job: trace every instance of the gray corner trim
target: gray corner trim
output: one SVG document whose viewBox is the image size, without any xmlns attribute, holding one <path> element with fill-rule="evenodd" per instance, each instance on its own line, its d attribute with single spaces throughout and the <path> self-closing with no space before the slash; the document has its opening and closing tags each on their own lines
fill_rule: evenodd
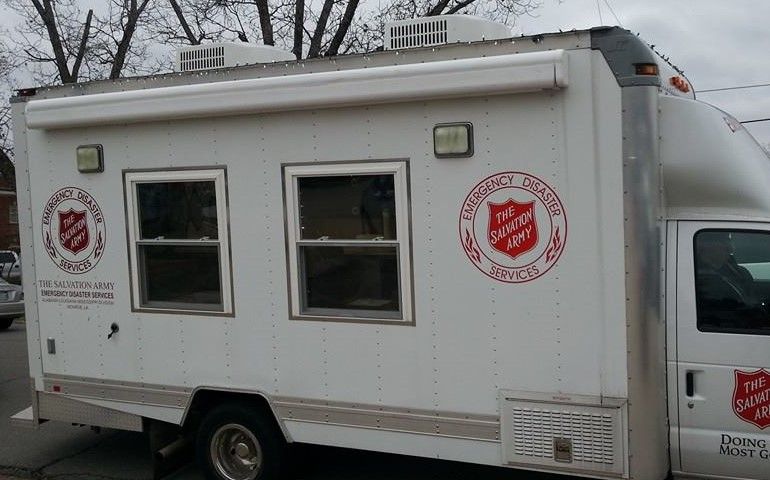
<svg viewBox="0 0 770 480">
<path fill-rule="evenodd" d="M 658 60 L 651 48 L 643 42 L 640 38 L 629 31 L 618 27 L 602 27 L 591 30 L 591 48 L 600 51 L 606 60 L 618 83 L 621 87 L 632 86 L 661 86 L 661 81 L 659 76 L 636 75 L 636 64 L 657 64 Z"/>
<path fill-rule="evenodd" d="M 638 477 L 641 472 L 652 477 L 664 477 L 669 468 L 667 412 L 666 373 L 664 368 L 652 368 L 652 364 L 665 357 L 665 333 L 662 314 L 664 305 L 662 298 L 661 275 L 665 273 L 661 257 L 664 239 L 663 232 L 662 165 L 659 156 L 658 89 L 650 86 L 622 88 L 623 209 L 624 215 L 627 366 L 628 426 L 629 435 L 628 452 L 630 478 Z"/>
<path fill-rule="evenodd" d="M 473 414 L 386 406 L 290 397 L 274 397 L 275 406 L 282 422 L 298 422 L 322 424 L 436 436 L 500 443 L 500 424 L 498 415 Z"/>
</svg>

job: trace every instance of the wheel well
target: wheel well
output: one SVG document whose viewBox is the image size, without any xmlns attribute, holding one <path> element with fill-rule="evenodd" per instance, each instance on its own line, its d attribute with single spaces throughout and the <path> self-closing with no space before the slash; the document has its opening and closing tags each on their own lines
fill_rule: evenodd
<svg viewBox="0 0 770 480">
<path fill-rule="evenodd" d="M 182 426 L 183 430 L 187 432 L 194 432 L 198 427 L 200 422 L 207 412 L 220 405 L 227 403 L 237 403 L 246 404 L 258 411 L 273 423 L 275 427 L 282 435 L 287 442 L 290 440 L 287 432 L 276 416 L 276 412 L 272 408 L 267 398 L 263 394 L 254 392 L 237 392 L 212 389 L 200 389 L 195 391 L 184 416 Z"/>
</svg>

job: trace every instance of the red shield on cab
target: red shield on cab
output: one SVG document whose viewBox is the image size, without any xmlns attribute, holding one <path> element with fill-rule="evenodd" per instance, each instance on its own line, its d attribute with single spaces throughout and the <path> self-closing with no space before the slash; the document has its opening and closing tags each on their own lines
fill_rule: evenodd
<svg viewBox="0 0 770 480">
<path fill-rule="evenodd" d="M 735 414 L 741 419 L 762 429 L 770 426 L 770 373 L 764 369 L 761 369 L 751 372 L 735 370 L 735 386 L 733 396 L 733 409 Z"/>
<path fill-rule="evenodd" d="M 85 249 L 89 244 L 89 231 L 86 216 L 86 211 L 76 211 L 70 208 L 68 211 L 58 211 L 59 223 L 59 241 L 63 248 L 74 254 L 78 253 Z"/>
<path fill-rule="evenodd" d="M 510 198 L 502 204 L 488 202 L 489 216 L 488 241 L 492 248 L 514 259 L 535 248 L 538 242 L 538 236 L 537 223 L 535 219 L 535 202 L 519 203 Z"/>
</svg>

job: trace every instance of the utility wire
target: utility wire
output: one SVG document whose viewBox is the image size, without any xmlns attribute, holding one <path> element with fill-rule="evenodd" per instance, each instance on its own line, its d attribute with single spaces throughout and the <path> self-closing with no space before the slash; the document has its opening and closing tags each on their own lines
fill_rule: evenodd
<svg viewBox="0 0 770 480">
<path fill-rule="evenodd" d="M 739 122 L 742 124 L 755 123 L 761 122 L 770 121 L 770 117 L 766 118 L 756 119 L 744 121 Z"/>
<path fill-rule="evenodd" d="M 611 5 L 610 6 L 609 0 L 603 0 L 605 4 L 608 8 L 615 19 L 619 26 L 623 27 L 622 23 L 619 19 Z"/>
<path fill-rule="evenodd" d="M 726 87 L 720 88 L 702 90 L 698 90 L 697 93 L 715 92 L 741 89 L 745 89 L 762 87 L 766 87 L 770 86 L 770 83 L 764 83 L 762 84 L 757 84 L 741 86 Z"/>
</svg>

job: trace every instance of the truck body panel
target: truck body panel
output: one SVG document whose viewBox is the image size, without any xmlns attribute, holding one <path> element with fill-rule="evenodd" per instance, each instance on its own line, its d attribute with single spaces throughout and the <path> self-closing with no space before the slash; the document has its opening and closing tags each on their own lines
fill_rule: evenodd
<svg viewBox="0 0 770 480">
<path fill-rule="evenodd" d="M 19 201 L 31 375 L 35 380 L 33 421 L 75 419 L 79 423 L 140 430 L 148 420 L 183 425 L 201 392 L 253 394 L 265 400 L 288 441 L 307 442 L 607 478 L 661 479 L 670 471 L 725 475 L 718 451 L 705 454 L 715 466 L 697 470 L 685 429 L 703 422 L 682 416 L 682 378 L 700 361 L 684 331 L 673 328 L 683 316 L 682 301 L 696 301 L 679 272 L 687 268 L 679 240 L 687 216 L 726 214 L 753 218 L 761 228 L 770 216 L 768 194 L 756 192 L 769 170 L 730 125 L 656 75 L 639 74 L 634 65 L 659 62 L 648 48 L 620 29 L 599 30 L 317 60 L 85 84 L 68 89 L 44 89 L 15 101 Z M 742 144 L 745 159 L 738 182 L 753 194 L 737 196 L 732 183 L 721 190 L 705 175 L 697 176 L 681 144 L 694 145 L 698 132 L 711 132 L 714 145 Z M 449 158 L 438 152 L 441 127 L 463 128 L 471 150 Z M 103 171 L 80 173 L 74 152 L 96 145 L 103 156 Z M 718 147 L 702 147 L 710 168 L 720 168 Z M 693 116 L 703 120 L 687 133 L 676 126 Z M 707 357 L 719 365 L 736 365 L 727 350 L 724 358 Z M 749 364 L 761 369 L 767 356 L 758 352 Z M 334 295 L 343 290 L 358 296 L 344 301 Z M 744 476 L 761 479 L 753 463 Z M 723 408 L 721 400 L 697 411 Z M 174 293 L 189 283 L 198 289 Z"/>
</svg>

